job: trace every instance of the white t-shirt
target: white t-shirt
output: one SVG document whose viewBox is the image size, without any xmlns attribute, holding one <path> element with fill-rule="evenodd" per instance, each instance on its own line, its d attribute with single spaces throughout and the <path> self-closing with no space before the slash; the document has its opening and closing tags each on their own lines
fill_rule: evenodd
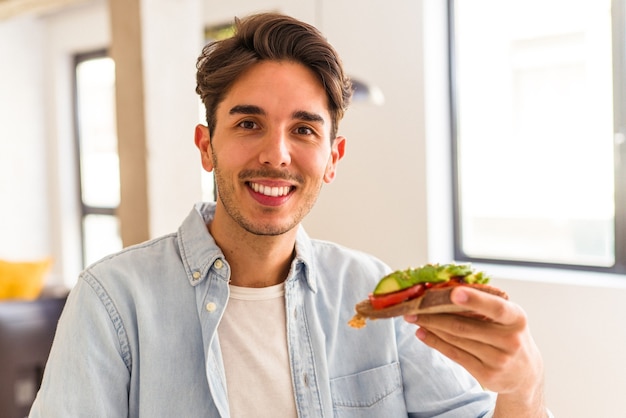
<svg viewBox="0 0 626 418">
<path fill-rule="evenodd" d="M 218 328 L 218 333 L 224 362 L 231 418 L 297 417 L 287 344 L 284 292 L 284 284 L 262 288 L 254 288 L 230 286 L 230 298 L 223 317 Z"/>
</svg>

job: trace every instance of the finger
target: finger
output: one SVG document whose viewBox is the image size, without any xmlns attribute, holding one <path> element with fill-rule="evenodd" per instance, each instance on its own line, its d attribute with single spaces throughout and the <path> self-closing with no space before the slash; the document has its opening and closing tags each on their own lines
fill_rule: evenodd
<svg viewBox="0 0 626 418">
<path fill-rule="evenodd" d="M 420 327 L 416 332 L 416 336 L 426 345 L 438 351 L 442 354 L 463 367 L 471 374 L 479 380 L 480 380 L 484 371 L 488 366 L 484 363 L 482 359 L 471 352 L 467 351 L 456 345 L 450 343 L 439 334 L 423 327 Z"/>
<path fill-rule="evenodd" d="M 500 364 L 506 360 L 507 353 L 500 347 L 489 344 L 482 341 L 461 337 L 457 335 L 440 330 L 421 327 L 422 332 L 416 331 L 416 335 L 424 337 L 428 334 L 433 339 L 433 343 L 439 344 L 436 349 L 445 350 L 444 354 L 455 360 L 461 361 L 459 356 L 463 354 L 467 354 L 476 359 L 483 366 L 495 366 Z"/>
<path fill-rule="evenodd" d="M 487 317 L 501 324 L 513 324 L 520 320 L 520 317 L 525 316 L 521 308 L 505 299 L 470 287 L 459 286 L 452 290 L 450 297 L 452 302 L 457 305 L 467 308 L 468 310 Z"/>
<path fill-rule="evenodd" d="M 542 374 L 541 358 L 534 346 L 529 347 L 531 357 L 525 357 L 520 360 L 519 356 L 510 354 L 489 346 L 481 346 L 477 343 L 468 342 L 472 348 L 467 350 L 460 347 L 469 347 L 463 344 L 458 345 L 453 336 L 448 336 L 444 333 L 421 327 L 416 331 L 417 337 L 427 345 L 440 352 L 463 367 L 479 381 L 483 386 L 500 393 L 515 391 L 522 385 L 529 381 L 536 381 Z M 531 361 L 533 356 L 537 362 Z"/>
<path fill-rule="evenodd" d="M 403 316 L 404 320 L 410 323 L 414 323 L 417 321 L 418 315 L 414 314 L 408 314 Z"/>
<path fill-rule="evenodd" d="M 515 329 L 490 321 L 486 321 L 481 319 L 469 318 L 461 315 L 453 314 L 431 314 L 427 315 L 419 315 L 414 322 L 414 323 L 431 331 L 441 336 L 446 335 L 447 342 L 471 341 L 479 345 L 488 345 L 506 351 L 505 349 L 510 343 L 510 338 Z M 465 350 L 471 347 L 466 345 Z M 471 351 L 476 354 L 475 350 Z"/>
</svg>

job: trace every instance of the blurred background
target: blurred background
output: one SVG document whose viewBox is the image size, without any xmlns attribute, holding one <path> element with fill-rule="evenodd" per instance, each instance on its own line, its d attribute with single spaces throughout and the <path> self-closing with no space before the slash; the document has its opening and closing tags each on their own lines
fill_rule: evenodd
<svg viewBox="0 0 626 418">
<path fill-rule="evenodd" d="M 197 201 L 214 199 L 213 178 L 202 170 L 193 139 L 194 125 L 203 122 L 203 110 L 195 92 L 195 61 L 204 43 L 231 34 L 233 17 L 268 10 L 290 14 L 316 25 L 339 51 L 348 73 L 359 82 L 355 99 L 339 129 L 349 141 L 335 182 L 324 187 L 317 205 L 304 223 L 309 234 L 374 254 L 397 270 L 430 262 L 468 261 L 491 274 L 494 284 L 506 290 L 528 313 L 534 335 L 545 357 L 547 403 L 557 417 L 626 417 L 626 358 L 626 196 L 625 98 L 626 12 L 623 0 L 472 0 L 372 0 L 365 2 L 342 0 L 0 0 L 0 261 L 21 281 L 38 276 L 44 289 L 71 289 L 84 266 L 125 246 L 174 231 Z M 19 395 L 28 402 L 28 386 Z"/>
</svg>

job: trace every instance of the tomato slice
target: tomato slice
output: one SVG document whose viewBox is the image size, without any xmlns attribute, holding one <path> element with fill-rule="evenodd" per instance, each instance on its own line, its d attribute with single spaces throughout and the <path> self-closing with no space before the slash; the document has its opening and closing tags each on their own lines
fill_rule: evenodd
<svg viewBox="0 0 626 418">
<path fill-rule="evenodd" d="M 422 296 L 427 289 L 436 288 L 441 288 L 457 286 L 464 284 L 463 277 L 457 277 L 455 276 L 444 282 L 426 283 L 417 284 L 408 288 L 393 292 L 379 295 L 369 294 L 369 301 L 374 309 L 381 309 L 404 302 L 405 301 Z"/>
<path fill-rule="evenodd" d="M 369 299 L 374 309 L 381 309 L 421 296 L 426 288 L 424 284 L 418 284 L 408 288 L 390 293 L 379 295 L 370 294 Z"/>
</svg>

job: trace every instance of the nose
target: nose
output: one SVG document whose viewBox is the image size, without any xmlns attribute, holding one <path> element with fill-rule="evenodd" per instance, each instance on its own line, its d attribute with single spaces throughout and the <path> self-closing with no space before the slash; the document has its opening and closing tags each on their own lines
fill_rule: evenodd
<svg viewBox="0 0 626 418">
<path fill-rule="evenodd" d="M 262 147 L 259 156 L 260 164 L 278 168 L 288 166 L 291 162 L 291 153 L 289 147 L 288 135 L 282 132 L 275 132 L 267 134 L 262 143 Z"/>
</svg>

